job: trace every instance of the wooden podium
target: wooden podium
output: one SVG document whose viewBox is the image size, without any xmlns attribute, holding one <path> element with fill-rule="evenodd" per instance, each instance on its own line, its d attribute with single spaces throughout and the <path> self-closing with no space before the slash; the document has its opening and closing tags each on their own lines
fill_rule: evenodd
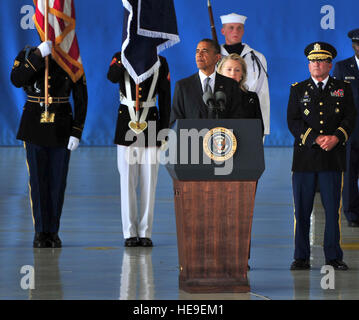
<svg viewBox="0 0 359 320">
<path fill-rule="evenodd" d="M 173 179 L 179 263 L 179 288 L 187 292 L 193 293 L 248 292 L 250 288 L 247 277 L 247 270 L 256 185 L 257 181 L 264 170 L 264 155 L 260 121 L 252 119 L 224 119 L 214 120 L 207 119 L 203 120 L 177 120 L 177 138 L 174 142 L 177 146 L 172 145 L 177 151 L 177 159 L 180 159 L 180 153 L 186 152 L 190 160 L 194 151 L 191 145 L 199 145 L 198 150 L 199 159 L 203 159 L 208 164 L 200 163 L 194 164 L 189 161 L 185 163 L 170 164 L 166 166 Z M 229 174 L 221 175 L 215 174 L 215 168 L 219 164 L 204 158 L 207 156 L 203 150 L 203 139 L 197 144 L 192 141 L 188 144 L 179 143 L 181 135 L 188 130 L 195 128 L 200 131 L 206 128 L 210 130 L 218 127 L 232 129 L 237 141 L 237 149 L 233 156 L 228 161 L 233 161 L 233 167 Z"/>
</svg>

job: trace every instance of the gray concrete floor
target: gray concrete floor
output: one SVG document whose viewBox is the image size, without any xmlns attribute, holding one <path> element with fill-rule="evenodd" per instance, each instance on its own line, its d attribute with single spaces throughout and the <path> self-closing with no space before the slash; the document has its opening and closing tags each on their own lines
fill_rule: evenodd
<svg viewBox="0 0 359 320">
<path fill-rule="evenodd" d="M 68 183 L 60 230 L 63 245 L 62 249 L 32 249 L 33 228 L 28 193 L 28 180 L 24 149 L 16 147 L 1 147 L 0 155 L 0 300 L 48 299 L 81 300 L 97 299 L 104 300 L 130 299 L 185 300 L 197 299 L 256 300 L 329 299 L 338 300 L 359 298 L 359 228 L 348 228 L 343 214 L 342 219 L 342 245 L 344 249 L 344 260 L 350 267 L 350 271 L 334 273 L 334 289 L 323 289 L 321 285 L 326 274 L 320 272 L 324 261 L 322 244 L 324 219 L 320 200 L 316 199 L 311 231 L 312 254 L 310 271 L 289 271 L 293 255 L 293 203 L 291 187 L 291 148 L 265 148 L 266 169 L 259 182 L 254 213 L 249 278 L 251 292 L 244 294 L 188 294 L 178 289 L 178 265 L 176 229 L 171 180 L 164 166 L 160 167 L 157 190 L 153 236 L 155 247 L 124 249 L 121 229 L 119 177 L 116 164 L 116 149 L 112 147 L 81 147 L 72 154 Z M 29 284 L 26 280 L 30 269 L 35 271 L 35 289 L 26 288 Z"/>
</svg>

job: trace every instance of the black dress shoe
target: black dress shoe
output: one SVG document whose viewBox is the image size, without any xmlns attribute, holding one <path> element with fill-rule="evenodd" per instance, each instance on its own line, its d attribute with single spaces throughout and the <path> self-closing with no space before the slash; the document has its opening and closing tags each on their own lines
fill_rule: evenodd
<svg viewBox="0 0 359 320">
<path fill-rule="evenodd" d="M 133 237 L 125 239 L 125 241 L 124 246 L 127 247 L 137 247 L 139 244 L 138 238 L 136 237 Z"/>
<path fill-rule="evenodd" d="M 310 269 L 310 265 L 308 260 L 300 259 L 295 259 L 292 263 L 290 269 L 291 270 L 306 270 Z"/>
<path fill-rule="evenodd" d="M 47 244 L 47 234 L 43 232 L 36 232 L 34 238 L 33 243 L 33 247 L 36 248 L 44 248 L 48 247 Z"/>
<path fill-rule="evenodd" d="M 139 238 L 140 246 L 145 247 L 153 247 L 153 243 L 151 239 L 149 238 Z"/>
<path fill-rule="evenodd" d="M 326 265 L 331 265 L 336 270 L 340 270 L 344 271 L 349 269 L 347 265 L 343 261 L 335 260 L 331 260 L 326 262 Z"/>
<path fill-rule="evenodd" d="M 48 236 L 47 240 L 48 244 L 48 247 L 53 248 L 61 248 L 62 246 L 62 242 L 58 235 L 58 233 L 49 233 Z"/>
<path fill-rule="evenodd" d="M 359 227 L 359 222 L 357 221 L 348 221 L 348 227 Z"/>
</svg>

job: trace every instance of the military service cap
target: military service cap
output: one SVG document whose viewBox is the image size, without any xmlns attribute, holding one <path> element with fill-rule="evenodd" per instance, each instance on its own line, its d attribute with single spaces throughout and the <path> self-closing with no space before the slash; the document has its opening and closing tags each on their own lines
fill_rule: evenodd
<svg viewBox="0 0 359 320">
<path fill-rule="evenodd" d="M 232 14 L 224 15 L 220 16 L 220 17 L 222 24 L 233 23 L 238 23 L 245 24 L 245 22 L 247 18 L 246 16 L 235 14 L 237 13 L 230 13 Z"/>
<path fill-rule="evenodd" d="M 310 44 L 305 48 L 304 52 L 308 59 L 309 60 L 327 60 L 327 59 L 331 60 L 335 58 L 337 54 L 337 52 L 335 48 L 331 45 L 327 43 L 323 42 L 315 42 Z"/>
<path fill-rule="evenodd" d="M 359 29 L 355 29 L 353 30 L 349 32 L 348 33 L 348 37 L 353 41 L 351 42 L 355 42 L 359 43 Z"/>
</svg>

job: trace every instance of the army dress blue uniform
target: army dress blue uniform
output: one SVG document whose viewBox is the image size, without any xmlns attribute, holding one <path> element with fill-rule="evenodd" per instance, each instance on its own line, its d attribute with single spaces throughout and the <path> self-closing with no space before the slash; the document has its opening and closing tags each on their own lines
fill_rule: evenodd
<svg viewBox="0 0 359 320">
<path fill-rule="evenodd" d="M 356 113 L 354 107 L 350 85 L 330 77 L 322 95 L 320 93 L 312 78 L 292 86 L 289 99 L 287 116 L 289 129 L 295 138 L 292 168 L 293 174 L 293 187 L 295 207 L 295 251 L 294 258 L 308 260 L 310 256 L 309 234 L 310 216 L 312 210 L 317 180 L 320 187 L 321 195 L 326 214 L 326 223 L 324 241 L 324 248 L 326 260 L 342 260 L 343 254 L 339 244 L 340 236 L 339 225 L 338 225 L 341 195 L 334 191 L 342 188 L 342 173 L 345 169 L 346 163 L 346 143 L 354 127 Z M 330 151 L 322 150 L 314 141 L 320 134 L 337 136 L 339 143 Z M 310 173 L 310 178 L 302 184 L 298 184 L 307 178 L 300 177 L 295 173 Z M 333 176 L 334 184 L 329 183 Z M 326 193 L 331 195 L 325 197 Z"/>
<path fill-rule="evenodd" d="M 343 199 L 343 210 L 350 226 L 359 226 L 359 192 L 358 188 L 359 166 L 359 58 L 354 55 L 353 57 L 337 62 L 334 69 L 333 76 L 338 79 L 350 82 L 353 93 L 354 101 L 357 111 L 357 124 L 347 144 L 347 168 L 344 176 Z M 357 42 L 359 46 L 359 28 L 348 33 L 349 38 L 352 38 L 353 44 Z"/>
<path fill-rule="evenodd" d="M 169 129 L 171 98 L 169 68 L 165 58 L 159 55 L 160 67 L 154 74 L 139 85 L 139 98 L 140 104 L 139 123 L 148 123 L 142 132 L 135 133 L 130 127 L 130 123 L 135 124 L 137 119 L 135 111 L 136 85 L 121 62 L 121 52 L 117 52 L 113 57 L 106 77 L 113 83 L 119 84 L 120 98 L 114 142 L 117 146 L 117 160 L 121 183 L 121 211 L 123 235 L 125 239 L 125 246 L 153 246 L 151 238 L 154 210 L 155 195 L 159 164 L 157 158 L 158 147 L 161 146 L 161 141 L 157 139 L 159 131 Z M 138 184 L 140 188 L 140 207 L 137 211 L 137 200 L 136 191 Z"/>
<path fill-rule="evenodd" d="M 22 87 L 27 95 L 27 100 L 24 106 L 17 135 L 17 139 L 24 141 L 29 173 L 29 181 L 31 205 L 35 232 L 34 247 L 51 246 L 47 241 L 49 236 L 53 241 L 52 246 L 61 246 L 58 234 L 64 198 L 70 156 L 70 152 L 67 148 L 70 136 L 81 139 L 87 108 L 87 88 L 84 74 L 75 84 L 67 74 L 49 55 L 49 90 L 50 102 L 48 110 L 53 119 L 46 123 L 41 121 L 45 110 L 44 105 L 45 59 L 36 53 L 36 48 L 27 47 L 20 52 L 16 58 L 11 73 L 11 81 L 18 88 Z M 71 92 L 74 100 L 74 114 L 69 100 Z"/>
<path fill-rule="evenodd" d="M 351 88 L 349 84 L 328 76 L 325 80 L 324 89 L 320 90 L 312 77 L 302 82 L 292 85 L 288 104 L 287 115 L 288 127 L 295 139 L 294 146 L 292 168 L 293 173 L 292 177 L 295 215 L 295 239 L 294 266 L 290 267 L 293 270 L 309 268 L 310 248 L 309 236 L 310 226 L 310 216 L 312 211 L 317 182 L 319 184 L 322 202 L 324 207 L 325 213 L 324 252 L 326 262 L 330 264 L 335 260 L 334 266 L 346 270 L 347 266 L 342 262 L 343 254 L 340 244 L 340 208 L 343 170 L 345 172 L 346 160 L 346 143 L 355 125 L 356 111 L 354 105 Z M 316 142 L 316 138 L 321 135 L 335 135 L 339 141 L 330 151 L 323 150 Z M 318 50 L 321 54 L 319 43 L 317 44 Z M 299 261 L 304 263 L 295 264 Z M 317 56 L 322 57 L 319 53 Z"/>
</svg>

